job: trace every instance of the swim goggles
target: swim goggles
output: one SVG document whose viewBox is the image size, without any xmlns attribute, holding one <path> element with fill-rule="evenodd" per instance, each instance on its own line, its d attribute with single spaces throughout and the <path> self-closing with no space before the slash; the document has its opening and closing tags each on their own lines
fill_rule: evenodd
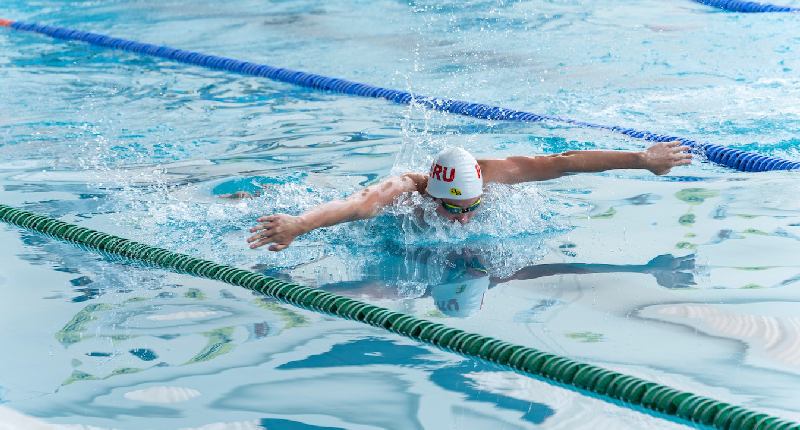
<svg viewBox="0 0 800 430">
<path fill-rule="evenodd" d="M 453 205 L 442 201 L 441 204 L 444 209 L 448 212 L 452 214 L 461 214 L 468 213 L 475 210 L 479 207 L 481 203 L 481 199 L 480 198 L 467 207 L 462 207 L 457 205 Z"/>
</svg>

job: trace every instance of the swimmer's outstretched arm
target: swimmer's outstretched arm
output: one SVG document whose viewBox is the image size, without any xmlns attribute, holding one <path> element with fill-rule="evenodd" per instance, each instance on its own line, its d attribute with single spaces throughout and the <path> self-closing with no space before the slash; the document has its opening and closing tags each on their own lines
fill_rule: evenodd
<svg viewBox="0 0 800 430">
<path fill-rule="evenodd" d="M 532 157 L 520 156 L 497 160 L 479 160 L 486 181 L 512 184 L 533 181 L 553 179 L 572 173 L 597 172 L 615 169 L 646 169 L 658 175 L 667 174 L 672 167 L 690 164 L 692 156 L 687 146 L 683 146 L 678 140 L 674 142 L 659 143 L 641 152 L 609 151 L 570 151 L 559 154 Z"/>
<path fill-rule="evenodd" d="M 255 233 L 246 240 L 252 249 L 271 244 L 268 249 L 272 251 L 279 251 L 288 247 L 297 236 L 319 228 L 346 222 L 374 217 L 385 207 L 391 204 L 402 194 L 415 191 L 422 192 L 427 184 L 427 175 L 410 173 L 404 175 L 387 179 L 378 184 L 369 186 L 345 199 L 328 202 L 318 206 L 298 216 L 279 214 L 265 216 L 257 219 L 258 225 L 250 229 L 250 233 Z"/>
</svg>

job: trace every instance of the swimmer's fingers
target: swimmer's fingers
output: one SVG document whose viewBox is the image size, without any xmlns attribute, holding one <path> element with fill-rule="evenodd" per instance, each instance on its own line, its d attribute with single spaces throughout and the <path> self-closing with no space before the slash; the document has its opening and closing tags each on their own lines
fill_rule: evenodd
<svg viewBox="0 0 800 430">
<path fill-rule="evenodd" d="M 257 239 L 252 243 L 249 245 L 250 249 L 255 249 L 273 242 L 273 240 L 269 237 L 263 237 L 258 239 Z M 250 239 L 248 239 L 248 242 L 250 242 Z"/>
<path fill-rule="evenodd" d="M 692 155 L 687 153 L 677 153 L 679 154 L 674 154 L 668 158 L 669 162 L 674 166 L 686 165 L 691 164 L 692 160 Z"/>
<path fill-rule="evenodd" d="M 673 165 L 686 165 L 690 164 L 693 156 L 691 152 L 688 152 L 689 148 L 686 146 L 677 146 L 672 148 L 672 154 L 670 154 L 669 159 Z"/>
<path fill-rule="evenodd" d="M 250 247 L 251 249 L 255 249 L 268 244 L 273 243 L 268 249 L 271 251 L 280 251 L 284 249 L 290 245 L 291 241 L 287 242 L 283 242 L 277 243 L 277 241 L 271 237 L 265 237 L 251 244 Z"/>
<path fill-rule="evenodd" d="M 248 243 L 251 243 L 270 238 L 271 234 L 269 230 L 264 230 L 262 231 L 257 233 L 249 237 L 247 240 Z"/>
<path fill-rule="evenodd" d="M 270 241 L 266 240 L 262 241 L 260 241 L 252 244 L 248 247 L 251 249 L 256 249 L 262 246 L 266 245 L 270 243 Z"/>
<path fill-rule="evenodd" d="M 256 226 L 249 229 L 250 232 L 256 232 L 260 230 L 269 230 L 273 228 L 273 224 L 269 223 L 261 223 Z"/>
<path fill-rule="evenodd" d="M 669 147 L 668 153 L 673 154 L 683 154 L 690 153 L 691 149 L 690 147 L 684 145 L 678 146 L 677 145 Z"/>
<path fill-rule="evenodd" d="M 268 230 L 274 227 L 276 222 L 281 218 L 277 215 L 272 215 L 268 216 L 264 216 L 257 219 L 257 222 L 261 222 L 257 226 L 253 227 L 248 231 L 255 232 L 259 230 Z"/>
<path fill-rule="evenodd" d="M 685 145 L 674 148 L 679 152 L 684 153 L 691 153 L 691 148 L 688 146 Z"/>
<path fill-rule="evenodd" d="M 303 224 L 299 221 L 299 217 L 295 217 L 284 214 L 277 214 L 258 218 L 260 224 L 250 229 L 254 233 L 246 242 L 251 243 L 250 248 L 257 248 L 267 244 L 272 243 L 269 249 L 273 251 L 279 251 L 288 247 L 297 236 L 305 232 Z"/>
<path fill-rule="evenodd" d="M 245 191 L 238 191 L 233 193 L 227 194 L 222 194 L 218 195 L 218 198 L 237 199 L 242 199 L 255 197 L 258 194 L 255 194 L 255 195 Z"/>
<path fill-rule="evenodd" d="M 280 217 L 277 215 L 270 215 L 268 216 L 264 216 L 257 219 L 258 222 L 260 222 L 264 223 L 276 221 Z"/>
</svg>

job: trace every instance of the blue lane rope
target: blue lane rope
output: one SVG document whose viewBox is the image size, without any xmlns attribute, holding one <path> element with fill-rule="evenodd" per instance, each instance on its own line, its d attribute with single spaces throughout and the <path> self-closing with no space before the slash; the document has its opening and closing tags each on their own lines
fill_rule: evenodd
<svg viewBox="0 0 800 430">
<path fill-rule="evenodd" d="M 107 36 L 73 29 L 0 19 L 0 24 L 17 30 L 41 33 L 58 39 L 81 41 L 97 46 L 117 49 L 240 74 L 261 77 L 310 88 L 366 97 L 381 98 L 400 104 L 416 104 L 429 109 L 484 119 L 503 121 L 534 122 L 546 121 L 567 124 L 580 127 L 606 130 L 634 138 L 652 142 L 679 141 L 705 156 L 709 161 L 741 171 L 753 172 L 800 169 L 800 163 L 771 156 L 728 148 L 718 145 L 698 142 L 690 139 L 615 126 L 602 125 L 555 116 L 537 114 L 478 103 L 418 95 L 409 92 L 390 89 L 294 70 L 281 68 L 223 57 Z"/>
<path fill-rule="evenodd" d="M 693 0 L 696 2 L 705 5 L 733 12 L 748 13 L 759 13 L 782 12 L 800 12 L 800 8 L 749 1 L 729 0 Z"/>
</svg>

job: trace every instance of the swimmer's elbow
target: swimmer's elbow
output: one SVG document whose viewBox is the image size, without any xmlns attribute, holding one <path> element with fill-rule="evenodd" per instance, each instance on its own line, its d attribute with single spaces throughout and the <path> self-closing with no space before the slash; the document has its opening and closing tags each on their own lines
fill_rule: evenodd
<svg viewBox="0 0 800 430">
<path fill-rule="evenodd" d="M 371 218 L 377 215 L 385 204 L 386 196 L 386 190 L 381 186 L 374 187 L 369 187 L 361 191 L 356 199 L 351 199 L 350 203 L 354 219 L 364 219 Z"/>
<path fill-rule="evenodd" d="M 356 204 L 353 211 L 354 214 L 353 219 L 367 219 L 372 218 L 378 215 L 385 206 L 380 199 L 373 195 L 372 198 L 363 199 Z"/>
</svg>

